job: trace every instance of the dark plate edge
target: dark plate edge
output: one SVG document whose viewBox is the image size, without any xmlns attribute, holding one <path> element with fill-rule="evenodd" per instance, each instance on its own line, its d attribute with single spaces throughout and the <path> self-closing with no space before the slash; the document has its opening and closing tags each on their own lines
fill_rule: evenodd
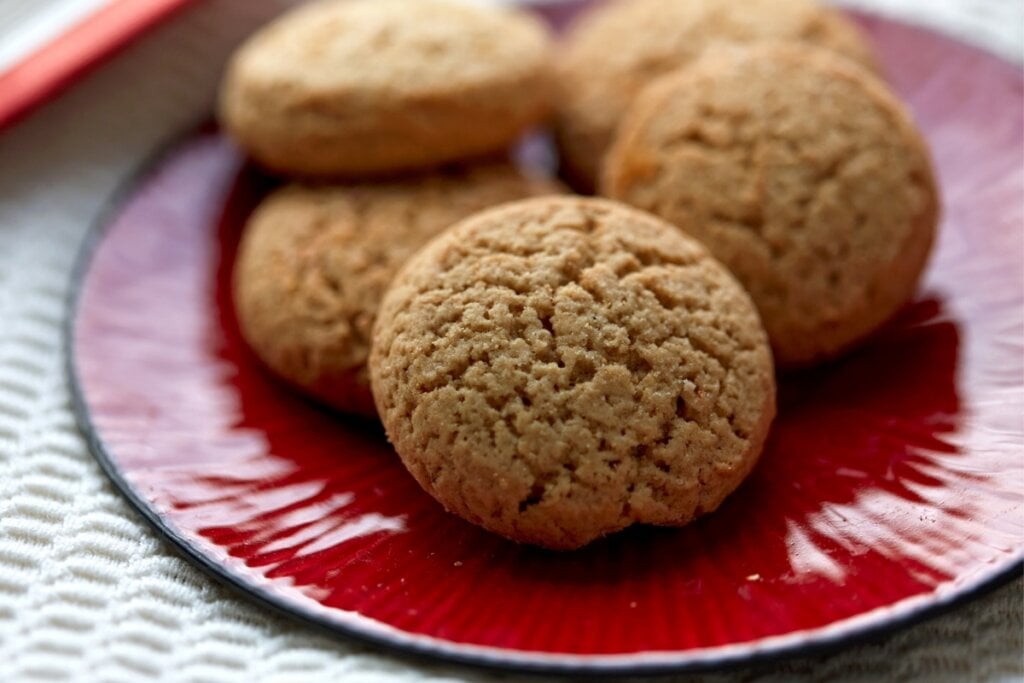
<svg viewBox="0 0 1024 683">
<path fill-rule="evenodd" d="M 563 655 L 577 661 L 555 661 L 559 654 L 521 652 L 504 656 L 497 647 L 484 654 L 456 643 L 442 644 L 435 640 L 418 643 L 334 623 L 309 610 L 289 603 L 271 592 L 251 584 L 197 549 L 149 504 L 143 495 L 126 480 L 94 426 L 79 378 L 74 351 L 74 334 L 78 316 L 81 287 L 89 270 L 93 256 L 108 228 L 138 186 L 184 142 L 211 125 L 207 116 L 199 121 L 170 136 L 120 182 L 89 226 L 75 259 L 68 282 L 62 331 L 65 366 L 76 423 L 92 454 L 112 483 L 138 514 L 182 556 L 227 588 L 280 614 L 326 633 L 343 636 L 357 642 L 378 647 L 408 659 L 456 664 L 498 672 L 582 677 L 636 675 L 646 676 L 731 670 L 774 663 L 793 658 L 825 656 L 859 644 L 882 639 L 904 629 L 941 616 L 1024 575 L 1024 558 L 1010 563 L 990 577 L 892 618 L 878 617 L 870 623 L 842 633 L 815 637 L 812 630 L 802 642 L 758 648 L 753 640 L 743 652 L 712 657 L 689 657 L 685 651 L 648 653 L 661 659 L 653 662 L 607 661 L 603 655 L 592 663 L 578 662 L 579 655 Z M 912 26 L 917 30 L 953 40 L 1018 69 L 1006 59 L 932 29 Z M 886 22 L 905 24 L 894 19 L 856 12 L 856 16 L 876 18 Z M 677 655 L 677 661 L 663 661 Z"/>
</svg>

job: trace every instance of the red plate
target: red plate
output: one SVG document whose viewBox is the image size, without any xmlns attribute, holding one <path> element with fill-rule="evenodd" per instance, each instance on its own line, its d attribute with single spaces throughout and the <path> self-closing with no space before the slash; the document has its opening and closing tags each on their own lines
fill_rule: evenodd
<svg viewBox="0 0 1024 683">
<path fill-rule="evenodd" d="M 262 373 L 239 340 L 230 301 L 229 276 L 240 225 L 269 182 L 247 168 L 217 132 L 205 129 L 173 145 L 117 202 L 84 252 L 69 336 L 70 360 L 81 422 L 101 463 L 132 503 L 188 557 L 268 605 L 348 635 L 401 649 L 467 662 L 521 669 L 586 672 L 676 670 L 727 665 L 834 645 L 928 616 L 1020 572 L 1024 550 L 1024 153 L 1021 70 L 932 33 L 876 19 L 864 19 L 897 89 L 912 105 L 932 145 L 944 187 L 945 219 L 937 254 L 916 302 L 860 350 L 824 369 L 781 378 L 780 414 L 767 451 L 752 478 L 715 514 L 682 530 L 631 530 L 574 553 L 560 554 L 514 545 L 448 515 L 408 477 L 377 426 L 336 417 L 297 397 Z"/>
</svg>

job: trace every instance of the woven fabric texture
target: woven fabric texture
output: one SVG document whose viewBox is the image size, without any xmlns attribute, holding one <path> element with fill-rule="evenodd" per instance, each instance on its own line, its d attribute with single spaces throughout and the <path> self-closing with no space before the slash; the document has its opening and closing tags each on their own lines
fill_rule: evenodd
<svg viewBox="0 0 1024 683">
<path fill-rule="evenodd" d="M 231 46 L 276 9 L 270 0 L 207 0 L 171 21 L 13 129 L 0 134 L 0 681 L 320 681 L 375 682 L 520 680 L 462 668 L 416 662 L 326 636 L 268 612 L 218 586 L 170 550 L 121 499 L 90 456 L 73 420 L 63 358 L 64 301 L 75 254 L 86 230 L 116 186 L 166 137 L 199 119 L 209 108 L 221 65 Z M 1017 581 L 952 613 L 876 642 L 851 648 L 835 655 L 716 675 L 677 678 L 681 681 L 1009 681 L 1024 678 L 1024 583 Z M 861 0 L 856 3 L 922 19 L 1020 60 L 1024 14 L 1020 0 Z"/>
</svg>

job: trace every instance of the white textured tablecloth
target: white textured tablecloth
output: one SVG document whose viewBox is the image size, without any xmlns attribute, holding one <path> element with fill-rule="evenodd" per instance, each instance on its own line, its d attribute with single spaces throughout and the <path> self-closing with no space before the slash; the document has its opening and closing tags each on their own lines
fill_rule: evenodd
<svg viewBox="0 0 1024 683">
<path fill-rule="evenodd" d="M 70 410 L 61 334 L 70 268 L 82 236 L 114 187 L 168 135 L 193 121 L 209 104 L 227 47 L 263 19 L 273 3 L 264 0 L 207 0 L 152 34 L 17 127 L 0 134 L 0 681 L 339 681 L 354 682 L 519 680 L 462 668 L 413 662 L 317 633 L 253 605 L 219 587 L 164 545 L 113 489 L 87 451 Z M 837 655 L 717 675 L 677 678 L 688 681 L 1015 681 L 1024 679 L 1024 583 L 1017 581 L 952 613 L 872 644 L 851 648 Z M 1021 61 L 1024 42 L 1024 3 L 1018 0 L 859 0 L 855 3 L 933 25 Z"/>
</svg>

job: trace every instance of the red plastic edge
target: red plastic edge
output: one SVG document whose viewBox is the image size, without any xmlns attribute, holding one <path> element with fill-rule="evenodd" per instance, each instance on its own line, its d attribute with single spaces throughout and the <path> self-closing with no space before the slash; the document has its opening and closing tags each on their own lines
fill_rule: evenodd
<svg viewBox="0 0 1024 683">
<path fill-rule="evenodd" d="M 196 0 L 113 0 L 59 36 L 28 55 L 0 76 L 0 130 L 12 125 L 38 106 L 55 96 L 67 87 L 79 76 L 109 57 L 145 32 Z"/>
</svg>

